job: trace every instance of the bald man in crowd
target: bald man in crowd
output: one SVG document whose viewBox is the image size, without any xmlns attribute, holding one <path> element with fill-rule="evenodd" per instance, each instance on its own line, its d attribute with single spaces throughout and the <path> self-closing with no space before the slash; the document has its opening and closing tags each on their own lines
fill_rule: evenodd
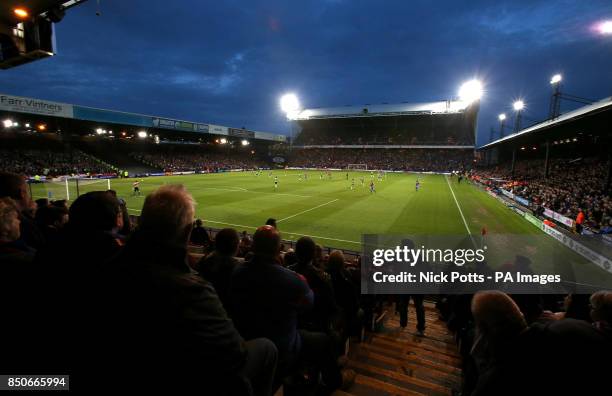
<svg viewBox="0 0 612 396">
<path fill-rule="evenodd" d="M 249 387 L 256 396 L 271 395 L 278 351 L 271 341 L 263 338 L 254 338 L 245 342 L 227 314 L 212 284 L 199 276 L 188 266 L 187 249 L 194 217 L 194 200 L 182 185 L 164 185 L 149 195 L 145 200 L 137 230 L 112 265 L 113 270 L 107 275 L 109 306 L 107 313 L 111 325 L 106 327 L 115 340 L 108 348 L 117 352 L 115 363 L 129 375 L 140 374 L 152 384 L 160 383 L 184 387 L 202 394 L 249 394 Z"/>
</svg>

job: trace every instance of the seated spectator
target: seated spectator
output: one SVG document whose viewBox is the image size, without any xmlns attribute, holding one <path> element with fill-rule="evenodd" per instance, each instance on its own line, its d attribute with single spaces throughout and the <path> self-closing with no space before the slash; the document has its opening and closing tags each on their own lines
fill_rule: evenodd
<svg viewBox="0 0 612 396">
<path fill-rule="evenodd" d="M 34 262 L 39 300 L 37 307 L 40 311 L 36 319 L 45 324 L 45 333 L 39 335 L 40 347 L 39 353 L 33 361 L 39 360 L 40 364 L 48 370 L 55 372 L 84 370 L 83 361 L 94 346 L 90 344 L 94 336 L 98 321 L 96 308 L 104 304 L 99 298 L 108 286 L 101 281 L 102 271 L 108 260 L 120 251 L 120 246 L 112 235 L 120 212 L 117 200 L 105 191 L 94 191 L 79 196 L 72 204 L 69 211 L 69 221 L 58 234 L 56 242 L 37 251 Z M 66 346 L 61 355 L 53 351 L 53 346 L 59 343 Z M 57 316 L 58 310 L 64 313 Z"/>
<path fill-rule="evenodd" d="M 527 330 L 527 324 L 519 308 L 513 300 L 506 294 L 498 291 L 477 292 L 473 298 L 471 308 L 475 322 L 477 334 L 472 349 L 471 354 L 476 363 L 479 374 L 475 389 L 472 393 L 473 396 L 484 395 L 507 395 L 516 394 L 525 385 L 524 368 L 528 362 L 522 362 L 522 359 L 528 359 L 528 355 L 521 356 L 521 334 Z"/>
<path fill-rule="evenodd" d="M 28 192 L 27 185 L 24 178 L 18 174 L 7 172 L 0 172 L 0 198 L 4 197 L 8 197 L 14 200 L 20 215 L 20 239 L 31 248 L 38 249 L 44 246 L 45 242 L 42 233 L 38 228 L 34 220 L 35 206 Z"/>
<path fill-rule="evenodd" d="M 236 257 L 239 243 L 239 236 L 236 230 L 230 228 L 226 228 L 218 232 L 215 238 L 215 249 L 212 253 L 205 257 L 197 264 L 196 269 L 201 276 L 213 285 L 226 310 L 230 308 L 229 301 L 229 288 L 232 274 L 236 267 L 243 264 L 245 260 Z"/>
<path fill-rule="evenodd" d="M 32 270 L 31 262 L 34 256 L 34 251 L 26 245 L 20 241 L 20 226 L 19 213 L 16 205 L 10 197 L 0 198 L 0 312 L 7 317 L 0 327 L 0 339 L 4 340 L 2 348 L 2 356 L 0 360 L 0 372 L 14 372 L 31 373 L 37 361 L 38 343 L 32 340 L 40 340 L 39 331 L 38 315 L 31 314 L 40 306 L 40 301 L 35 295 L 37 288 L 33 280 L 35 274 Z"/>
<path fill-rule="evenodd" d="M 35 252 L 25 244 L 20 242 L 20 222 L 19 213 L 16 204 L 10 197 L 0 198 L 0 261 L 4 269 L 16 265 L 28 265 L 32 260 Z"/>
<path fill-rule="evenodd" d="M 311 308 L 313 303 L 313 294 L 303 277 L 279 265 L 278 256 L 280 245 L 280 234 L 272 226 L 261 226 L 255 233 L 253 240 L 253 258 L 234 272 L 230 292 L 233 309 L 233 317 L 237 326 L 247 339 L 257 337 L 268 337 L 277 345 L 279 352 L 279 379 L 288 374 L 301 362 L 310 362 L 315 364 L 321 371 L 326 391 L 331 391 L 341 386 L 350 384 L 354 377 L 354 372 L 347 371 L 341 372 L 331 338 L 323 333 L 298 330 L 297 325 L 298 314 Z"/>
<path fill-rule="evenodd" d="M 297 241 L 295 251 L 298 262 L 289 268 L 305 277 L 314 294 L 314 304 L 312 310 L 302 313 L 299 318 L 300 329 L 301 328 L 328 333 L 332 330 L 333 322 L 338 311 L 330 276 L 322 270 L 314 266 L 313 262 L 316 252 L 316 245 L 310 237 L 302 237 Z"/>
<path fill-rule="evenodd" d="M 612 330 L 612 292 L 608 291 L 600 291 L 595 293 L 590 297 L 591 313 L 591 318 L 598 328 L 605 329 L 609 334 Z"/>
<path fill-rule="evenodd" d="M 343 321 L 346 335 L 350 335 L 356 329 L 361 327 L 360 322 L 364 312 L 360 310 L 358 297 L 359 292 L 351 280 L 349 275 L 345 269 L 345 261 L 343 253 L 339 250 L 335 250 L 330 253 L 327 265 L 327 273 L 330 275 L 332 287 L 334 291 L 335 299 L 342 312 Z"/>
<path fill-rule="evenodd" d="M 207 231 L 203 226 L 203 223 L 201 219 L 197 219 L 195 222 L 195 226 L 192 231 L 190 241 L 193 244 L 199 246 L 208 246 L 210 243 L 210 237 Z"/>
<path fill-rule="evenodd" d="M 105 277 L 109 283 L 107 297 L 111 302 L 106 312 L 113 344 L 105 354 L 118 352 L 122 359 L 113 370 L 126 376 L 129 381 L 136 372 L 155 387 L 158 383 L 193 390 L 199 389 L 201 394 L 250 394 L 249 387 L 255 395 L 271 395 L 277 355 L 274 343 L 260 337 L 245 342 L 232 323 L 211 283 L 196 275 L 187 264 L 187 247 L 193 223 L 194 203 L 192 196 L 180 185 L 165 185 L 146 197 L 138 229 L 130 239 L 122 252 L 114 261 Z M 137 389 L 142 383 L 134 380 L 133 385 Z"/>
<path fill-rule="evenodd" d="M 277 222 L 275 218 L 270 218 L 266 221 L 265 225 L 269 225 L 278 230 L 277 223 Z"/>
<path fill-rule="evenodd" d="M 68 222 L 69 212 L 68 208 L 49 205 L 40 207 L 36 211 L 35 219 L 38 226 L 42 233 L 47 244 L 51 245 L 59 242 L 60 237 L 60 233 L 65 224 Z"/>
</svg>

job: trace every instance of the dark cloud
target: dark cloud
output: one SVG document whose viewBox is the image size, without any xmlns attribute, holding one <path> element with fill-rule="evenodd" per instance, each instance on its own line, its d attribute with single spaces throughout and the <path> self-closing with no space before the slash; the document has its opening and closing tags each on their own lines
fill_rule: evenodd
<svg viewBox="0 0 612 396">
<path fill-rule="evenodd" d="M 167 2 L 104 0 L 101 17 L 95 16 L 95 1 L 74 8 L 57 27 L 58 56 L 0 73 L 1 92 L 81 104 L 283 133 L 289 129 L 277 106 L 280 93 L 295 91 L 307 107 L 370 103 L 439 100 L 454 97 L 461 82 L 476 75 L 485 80 L 487 93 L 482 103 L 479 124 L 479 143 L 485 143 L 500 111 L 508 111 L 513 98 L 525 97 L 528 119 L 545 117 L 550 93 L 548 80 L 555 71 L 565 74 L 564 89 L 574 94 L 594 98 L 612 95 L 612 38 L 595 36 L 590 27 L 599 20 L 612 17 L 612 4 L 607 1 L 395 1 L 382 2 L 337 0 L 295 2 L 279 1 L 181 1 Z"/>
</svg>

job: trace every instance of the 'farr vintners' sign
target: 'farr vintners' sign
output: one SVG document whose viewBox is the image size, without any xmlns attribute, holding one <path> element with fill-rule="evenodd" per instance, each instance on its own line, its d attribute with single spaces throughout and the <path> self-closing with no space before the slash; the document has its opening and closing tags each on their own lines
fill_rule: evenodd
<svg viewBox="0 0 612 396">
<path fill-rule="evenodd" d="M 68 104 L 41 100 L 37 99 L 7 95 L 0 95 L 0 110 L 10 112 L 16 112 L 34 114 L 53 116 L 68 118 L 73 118 L 73 106 Z"/>
</svg>

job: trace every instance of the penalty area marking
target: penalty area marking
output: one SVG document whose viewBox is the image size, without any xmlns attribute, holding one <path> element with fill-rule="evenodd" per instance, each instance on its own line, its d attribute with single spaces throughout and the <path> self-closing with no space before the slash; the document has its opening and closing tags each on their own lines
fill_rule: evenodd
<svg viewBox="0 0 612 396">
<path fill-rule="evenodd" d="M 302 211 L 290 216 L 289 216 L 276 221 L 278 222 L 281 222 L 297 216 L 311 211 L 327 205 L 335 202 L 339 200 L 340 199 L 335 199 L 322 204 L 321 204 L 306 210 Z"/>
</svg>

